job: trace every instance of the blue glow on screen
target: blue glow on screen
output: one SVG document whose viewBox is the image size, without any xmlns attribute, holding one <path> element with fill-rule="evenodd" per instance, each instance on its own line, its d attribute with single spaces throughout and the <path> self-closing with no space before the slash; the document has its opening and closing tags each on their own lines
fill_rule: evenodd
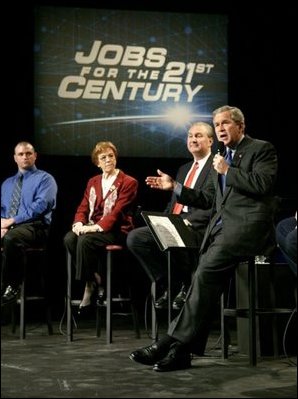
<svg viewBox="0 0 298 399">
<path fill-rule="evenodd" d="M 227 15 L 192 14 L 54 7 L 35 7 L 35 41 L 34 45 L 35 59 L 35 141 L 41 153 L 58 155 L 88 155 L 97 141 L 110 140 L 116 145 L 122 157 L 184 157 L 188 155 L 185 143 L 188 126 L 197 119 L 211 122 L 212 110 L 227 103 Z"/>
</svg>

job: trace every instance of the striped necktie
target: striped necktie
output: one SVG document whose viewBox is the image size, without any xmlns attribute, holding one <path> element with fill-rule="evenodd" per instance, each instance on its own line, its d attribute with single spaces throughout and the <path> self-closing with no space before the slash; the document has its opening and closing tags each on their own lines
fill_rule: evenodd
<svg viewBox="0 0 298 399">
<path fill-rule="evenodd" d="M 11 202 L 10 207 L 9 214 L 8 212 L 8 217 L 13 217 L 17 214 L 20 203 L 21 198 L 22 186 L 23 180 L 23 176 L 21 173 L 17 178 L 12 194 Z"/>
<path fill-rule="evenodd" d="M 195 162 L 187 179 L 185 183 L 183 184 L 187 187 L 191 187 L 191 185 L 192 183 L 197 170 L 199 167 L 199 163 L 197 162 Z M 173 208 L 172 214 L 179 214 L 181 213 L 184 206 L 184 205 L 177 202 L 176 202 Z"/>
</svg>

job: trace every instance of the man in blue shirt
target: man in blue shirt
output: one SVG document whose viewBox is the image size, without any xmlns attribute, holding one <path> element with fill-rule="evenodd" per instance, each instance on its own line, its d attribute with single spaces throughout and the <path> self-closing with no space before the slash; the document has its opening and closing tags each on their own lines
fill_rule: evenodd
<svg viewBox="0 0 298 399">
<path fill-rule="evenodd" d="M 18 171 L 16 175 L 8 178 L 2 183 L 1 190 L 1 236 L 2 258 L 2 286 L 4 289 L 2 296 L 2 305 L 8 304 L 16 300 L 19 292 L 19 288 L 23 277 L 24 263 L 24 249 L 44 244 L 47 239 L 52 218 L 52 211 L 56 208 L 57 185 L 53 176 L 46 172 L 38 169 L 35 165 L 37 154 L 33 146 L 28 142 L 23 141 L 17 144 L 14 151 L 14 159 L 18 167 Z"/>
</svg>

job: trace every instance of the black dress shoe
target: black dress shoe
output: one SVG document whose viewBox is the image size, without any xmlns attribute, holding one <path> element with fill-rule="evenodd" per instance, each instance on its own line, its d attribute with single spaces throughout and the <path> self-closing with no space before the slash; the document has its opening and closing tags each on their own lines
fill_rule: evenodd
<svg viewBox="0 0 298 399">
<path fill-rule="evenodd" d="M 180 291 L 175 298 L 172 304 L 173 309 L 177 309 L 180 310 L 183 306 L 185 302 L 187 293 L 187 289 L 185 285 L 183 283 Z"/>
<path fill-rule="evenodd" d="M 164 309 L 168 307 L 168 292 L 166 289 L 162 295 L 162 296 L 157 299 L 154 304 L 155 308 L 160 309 Z"/>
<path fill-rule="evenodd" d="M 191 367 L 191 357 L 190 353 L 186 351 L 184 345 L 177 342 L 172 344 L 170 349 L 167 355 L 161 360 L 154 364 L 153 369 L 154 371 L 163 372 L 179 370 L 187 369 Z"/>
<path fill-rule="evenodd" d="M 90 316 L 91 311 L 93 308 L 92 304 L 90 303 L 89 305 L 83 306 L 80 305 L 78 309 L 77 314 L 80 318 L 82 318 L 86 316 Z"/>
<path fill-rule="evenodd" d="M 97 294 L 96 305 L 99 306 L 103 306 L 105 305 L 106 297 L 105 289 L 101 286 L 99 286 L 98 289 Z"/>
<path fill-rule="evenodd" d="M 130 359 L 142 364 L 147 365 L 153 365 L 158 361 L 164 358 L 164 357 L 168 352 L 170 347 L 171 346 L 166 344 L 158 345 L 158 342 L 151 345 L 137 350 L 131 353 L 129 356 Z"/>
<path fill-rule="evenodd" d="M 13 288 L 12 286 L 8 285 L 3 295 L 2 296 L 1 301 L 2 305 L 5 305 L 10 304 L 16 302 L 20 292 L 20 289 L 18 288 Z"/>
</svg>

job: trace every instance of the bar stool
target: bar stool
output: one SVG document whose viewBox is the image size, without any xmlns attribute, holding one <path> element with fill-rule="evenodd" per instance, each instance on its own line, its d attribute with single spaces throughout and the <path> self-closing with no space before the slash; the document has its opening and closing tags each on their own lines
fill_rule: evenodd
<svg viewBox="0 0 298 399">
<path fill-rule="evenodd" d="M 27 302 L 32 301 L 43 301 L 45 306 L 45 317 L 49 335 L 53 335 L 53 330 L 51 318 L 51 309 L 48 296 L 45 287 L 45 279 L 44 270 L 41 270 L 41 284 L 43 293 L 36 295 L 27 295 L 26 286 L 27 281 L 29 277 L 30 271 L 31 261 L 33 260 L 33 256 L 37 255 L 40 258 L 41 268 L 44 268 L 46 262 L 47 246 L 43 246 L 35 247 L 30 247 L 25 250 L 24 255 L 25 257 L 23 278 L 20 289 L 20 297 L 17 301 L 12 308 L 12 332 L 15 333 L 17 324 L 16 320 L 17 306 L 20 305 L 20 317 L 19 321 L 20 331 L 20 339 L 26 339 L 26 328 L 25 309 Z M 4 250 L 1 246 L 1 252 Z"/>
<path fill-rule="evenodd" d="M 253 367 L 257 365 L 257 358 L 258 352 L 257 337 L 259 329 L 257 316 L 273 316 L 273 322 L 275 322 L 275 316 L 289 314 L 293 313 L 293 309 L 276 307 L 276 300 L 274 284 L 274 269 L 277 265 L 272 259 L 260 262 L 260 258 L 266 259 L 258 256 L 256 257 L 249 257 L 247 262 L 240 263 L 235 272 L 235 278 L 236 296 L 239 289 L 239 281 L 243 282 L 243 277 L 240 273 L 245 264 L 247 268 L 245 280 L 247 288 L 247 306 L 241 307 L 236 297 L 236 308 L 227 308 L 225 302 L 225 293 L 222 294 L 221 299 L 221 343 L 222 359 L 228 359 L 228 332 L 225 321 L 225 317 L 248 318 L 248 343 L 249 365 Z M 258 265 L 265 265 L 269 267 L 268 282 L 270 297 L 270 307 L 266 307 L 260 308 L 258 305 L 259 301 L 257 271 Z M 277 356 L 278 350 L 278 339 L 275 326 L 273 326 L 273 337 L 274 355 Z"/>
<path fill-rule="evenodd" d="M 114 258 L 117 253 L 125 251 L 125 247 L 121 245 L 106 245 L 107 257 L 107 261 L 106 266 L 107 270 L 106 277 L 106 299 L 103 303 L 96 306 L 96 336 L 101 337 L 101 314 L 104 307 L 106 310 L 106 344 L 112 344 L 112 316 L 114 315 L 129 316 L 129 314 L 132 318 L 136 338 L 140 338 L 140 332 L 137 312 L 130 293 L 128 297 L 117 296 L 119 297 L 113 297 L 112 292 L 112 274 L 114 263 Z M 67 338 L 68 342 L 74 341 L 73 340 L 72 304 L 76 302 L 72 300 L 71 289 L 72 274 L 71 255 L 67 250 Z M 113 303 L 129 304 L 130 308 L 130 312 L 113 312 Z"/>
<path fill-rule="evenodd" d="M 113 258 L 117 252 L 125 250 L 125 248 L 121 245 L 106 245 L 107 257 L 107 270 L 106 297 L 106 301 L 104 301 L 103 305 L 99 304 L 97 305 L 96 320 L 96 329 L 97 337 L 100 337 L 101 333 L 101 312 L 103 307 L 106 307 L 106 343 L 108 344 L 112 343 L 112 314 L 117 315 L 123 316 L 127 316 L 131 315 L 134 327 L 135 332 L 135 336 L 138 340 L 140 337 L 140 332 L 137 312 L 132 299 L 130 287 L 129 288 L 129 297 L 123 297 L 119 295 L 118 297 L 113 297 L 112 292 L 112 280 Z M 112 307 L 112 303 L 117 303 L 122 305 L 126 304 L 130 306 L 130 312 L 126 311 L 118 312 L 113 312 Z"/>
</svg>

